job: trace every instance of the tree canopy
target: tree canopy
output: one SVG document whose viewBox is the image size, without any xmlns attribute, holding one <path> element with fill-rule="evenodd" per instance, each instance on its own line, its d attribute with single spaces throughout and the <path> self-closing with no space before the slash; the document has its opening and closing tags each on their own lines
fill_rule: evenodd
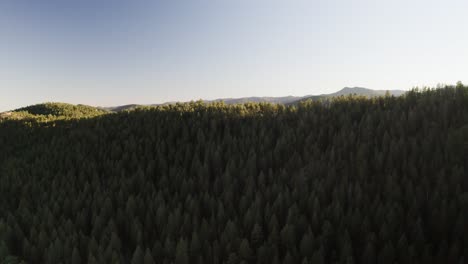
<svg viewBox="0 0 468 264">
<path fill-rule="evenodd" d="M 292 106 L 257 103 L 234 105 L 196 102 L 161 106 L 116 113 L 108 113 L 81 107 L 77 108 L 62 105 L 50 105 L 21 109 L 33 116 L 28 119 L 1 119 L 0 125 L 0 261 L 11 263 L 175 263 L 466 263 L 468 258 L 468 184 L 467 172 L 468 134 L 468 88 L 460 84 L 439 89 L 414 90 L 401 97 L 388 96 L 372 98 L 344 96 L 322 102 L 308 101 Z"/>
</svg>

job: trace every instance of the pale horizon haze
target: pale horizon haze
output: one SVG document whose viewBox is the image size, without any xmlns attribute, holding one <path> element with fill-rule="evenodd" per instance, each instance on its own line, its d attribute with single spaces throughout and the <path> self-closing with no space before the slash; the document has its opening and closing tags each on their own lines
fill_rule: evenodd
<svg viewBox="0 0 468 264">
<path fill-rule="evenodd" d="M 357 86 L 380 90 L 407 89 L 417 86 L 435 86 L 439 84 L 454 84 L 458 81 L 468 83 L 468 22 L 465 17 L 468 1 L 455 0 L 439 1 L 406 0 L 382 1 L 378 0 L 284 1 L 249 0 L 225 1 L 93 0 L 1 0 L 0 8 L 0 112 L 42 102 L 62 102 L 100 106 L 112 106 L 128 104 L 146 104 L 203 99 L 258 96 L 300 96 L 335 92 L 345 87 Z"/>
</svg>

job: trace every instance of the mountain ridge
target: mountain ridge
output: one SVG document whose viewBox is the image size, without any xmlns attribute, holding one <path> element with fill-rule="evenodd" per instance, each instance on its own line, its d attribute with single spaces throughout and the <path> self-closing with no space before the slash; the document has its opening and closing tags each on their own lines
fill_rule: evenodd
<svg viewBox="0 0 468 264">
<path fill-rule="evenodd" d="M 359 95 L 369 97 L 384 96 L 388 91 L 390 95 L 397 96 L 403 95 L 406 91 L 404 90 L 376 90 L 360 87 L 345 87 L 336 92 L 328 94 L 298 96 L 281 96 L 277 97 L 265 96 L 258 96 L 234 98 L 221 98 L 209 100 L 200 100 L 206 103 L 219 102 L 223 102 L 227 104 L 240 104 L 252 102 L 257 103 L 263 102 L 266 103 L 272 103 L 290 105 L 296 104 L 302 101 L 310 99 L 313 100 L 318 100 L 322 98 L 342 96 L 353 95 Z M 138 104 L 130 104 L 118 106 L 102 107 L 104 109 L 115 112 L 127 110 L 142 106 L 155 106 L 173 104 L 178 103 L 178 101 L 172 101 L 159 104 L 140 105 Z"/>
<path fill-rule="evenodd" d="M 131 110 L 140 107 L 147 107 L 168 105 L 185 102 L 172 101 L 159 104 L 129 104 L 107 107 L 97 107 L 80 104 L 75 105 L 71 104 L 57 102 L 55 103 L 49 102 L 32 105 L 0 113 L 0 119 L 3 118 L 15 117 L 27 115 L 40 116 L 59 116 L 72 117 L 78 113 L 78 116 L 93 116 L 110 112 L 118 112 Z M 234 98 L 221 98 L 209 100 L 200 100 L 205 103 L 210 103 L 223 102 L 228 105 L 250 103 L 268 103 L 290 105 L 295 105 L 303 101 L 310 100 L 320 100 L 326 98 L 354 95 L 370 97 L 383 96 L 388 92 L 392 96 L 402 96 L 407 91 L 401 90 L 376 90 L 360 87 L 345 87 L 340 90 L 333 93 L 316 95 L 294 96 L 283 96 L 279 97 L 263 96 L 258 96 Z"/>
</svg>

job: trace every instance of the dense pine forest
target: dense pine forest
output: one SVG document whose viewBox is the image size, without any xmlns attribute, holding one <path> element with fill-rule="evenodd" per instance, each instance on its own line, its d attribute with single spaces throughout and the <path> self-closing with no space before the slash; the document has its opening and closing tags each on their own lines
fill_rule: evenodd
<svg viewBox="0 0 468 264">
<path fill-rule="evenodd" d="M 291 106 L 261 103 L 232 105 L 196 102 L 161 106 L 114 113 L 84 107 L 51 104 L 24 108 L 0 120 L 0 263 L 173 263 L 178 264 L 201 263 L 348 263 L 408 264 L 413 263 L 468 263 L 468 87 L 459 84 L 438 89 L 413 90 L 400 97 L 386 96 L 372 98 L 345 96 L 319 101 L 307 101 Z"/>
</svg>

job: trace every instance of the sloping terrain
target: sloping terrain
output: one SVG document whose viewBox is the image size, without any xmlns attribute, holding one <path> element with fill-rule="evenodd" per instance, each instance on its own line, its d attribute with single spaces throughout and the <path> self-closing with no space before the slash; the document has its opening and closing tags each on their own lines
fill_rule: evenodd
<svg viewBox="0 0 468 264">
<path fill-rule="evenodd" d="M 341 90 L 337 92 L 330 94 L 299 96 L 271 97 L 254 97 L 232 98 L 224 98 L 212 100 L 202 100 L 206 103 L 219 102 L 223 102 L 226 104 L 263 103 L 270 103 L 290 105 L 298 104 L 300 102 L 308 100 L 317 100 L 339 96 L 354 95 L 370 97 L 383 96 L 387 93 L 386 90 L 375 90 L 364 88 L 357 87 L 351 88 L 346 87 Z M 143 105 L 131 104 L 127 105 L 112 107 L 108 107 L 104 109 L 116 112 L 134 109 Z M 388 93 L 394 96 L 399 96 L 403 95 L 407 91 L 399 90 L 390 90 Z M 169 102 L 161 104 L 154 104 L 150 106 L 154 106 L 174 104 L 178 102 Z"/>
<path fill-rule="evenodd" d="M 0 261 L 35 263 L 178 263 L 466 263 L 468 252 L 468 180 L 467 176 L 468 130 L 468 87 L 458 86 L 435 90 L 412 91 L 400 97 L 337 97 L 328 102 L 310 101 L 294 106 L 260 103 L 237 105 L 192 103 L 162 106 L 86 118 L 28 122 L 11 119 L 0 124 Z"/>
<path fill-rule="evenodd" d="M 297 104 L 309 100 L 314 100 L 312 101 L 334 98 L 332 97 L 347 96 L 363 96 L 368 98 L 388 95 L 393 96 L 400 96 L 407 92 L 406 91 L 400 90 L 375 90 L 359 87 L 355 87 L 351 88 L 349 87 L 345 87 L 339 91 L 329 94 L 315 95 L 309 96 L 305 96 L 297 100 L 293 101 L 287 104 Z"/>
<path fill-rule="evenodd" d="M 109 111 L 107 110 L 85 105 L 76 105 L 64 103 L 42 103 L 21 108 L 8 112 L 0 113 L 0 119 L 38 119 L 43 120 L 66 119 L 86 118 L 90 118 L 109 113 Z"/>
</svg>

